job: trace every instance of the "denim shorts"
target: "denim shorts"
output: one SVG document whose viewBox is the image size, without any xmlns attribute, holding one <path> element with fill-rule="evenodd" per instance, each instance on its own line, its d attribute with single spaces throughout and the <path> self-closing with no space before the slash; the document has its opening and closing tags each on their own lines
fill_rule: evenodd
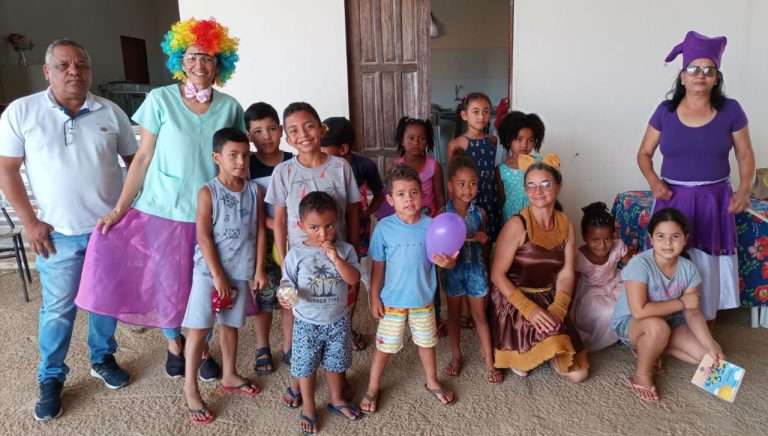
<svg viewBox="0 0 768 436">
<path fill-rule="evenodd" d="M 613 329 L 622 343 L 632 348 L 636 348 L 635 344 L 630 341 L 628 337 L 628 328 L 633 317 L 630 315 L 619 320 L 615 325 Z M 671 330 L 672 330 L 681 325 L 687 324 L 684 316 L 681 312 L 677 312 L 665 317 L 665 319 Z"/>
<path fill-rule="evenodd" d="M 489 287 L 487 272 L 484 265 L 480 263 L 458 262 L 456 266 L 452 269 L 440 269 L 439 274 L 440 284 L 447 297 L 461 297 L 465 296 L 473 298 L 481 298 L 487 295 Z"/>
<path fill-rule="evenodd" d="M 351 325 L 349 313 L 346 313 L 343 317 L 334 323 L 318 325 L 309 323 L 296 318 L 293 327 L 291 364 L 291 376 L 300 378 L 312 376 L 322 362 L 326 371 L 342 373 L 348 370 L 351 365 L 352 356 L 350 333 Z"/>
</svg>

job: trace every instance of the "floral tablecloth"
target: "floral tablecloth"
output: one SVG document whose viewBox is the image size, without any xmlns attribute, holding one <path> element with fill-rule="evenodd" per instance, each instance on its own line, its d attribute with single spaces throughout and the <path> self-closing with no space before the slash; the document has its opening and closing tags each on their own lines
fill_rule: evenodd
<svg viewBox="0 0 768 436">
<path fill-rule="evenodd" d="M 741 297 L 741 305 L 745 307 L 762 306 L 768 305 L 768 224 L 745 212 L 736 215 L 737 243 L 739 274 L 739 286 Z M 643 249 L 651 210 L 654 200 L 650 191 L 628 191 L 617 195 L 613 205 L 612 212 L 616 220 L 616 232 L 627 246 L 633 246 L 639 251 Z M 751 208 L 764 216 L 768 217 L 768 201 L 752 199 Z"/>
</svg>

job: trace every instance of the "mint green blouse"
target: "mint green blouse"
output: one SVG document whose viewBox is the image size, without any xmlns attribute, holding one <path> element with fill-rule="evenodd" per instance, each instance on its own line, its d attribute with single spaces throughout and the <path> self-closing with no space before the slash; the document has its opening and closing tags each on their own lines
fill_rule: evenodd
<svg viewBox="0 0 768 436">
<path fill-rule="evenodd" d="M 151 215 L 183 222 L 195 222 L 198 191 L 202 185 L 213 179 L 217 173 L 216 167 L 211 157 L 213 133 L 222 128 L 231 126 L 245 131 L 242 107 L 235 99 L 214 89 L 212 101 L 208 111 L 198 116 L 184 104 L 177 83 L 152 90 L 134 115 L 133 120 L 143 128 L 157 136 L 155 150 L 141 190 L 133 204 L 134 208 Z"/>
</svg>

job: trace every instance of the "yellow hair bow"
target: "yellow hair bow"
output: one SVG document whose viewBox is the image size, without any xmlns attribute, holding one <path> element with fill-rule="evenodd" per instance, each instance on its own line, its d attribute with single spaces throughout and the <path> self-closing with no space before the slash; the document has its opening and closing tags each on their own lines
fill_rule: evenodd
<svg viewBox="0 0 768 436">
<path fill-rule="evenodd" d="M 542 163 L 552 167 L 559 170 L 560 166 L 560 160 L 559 156 L 553 153 L 548 153 L 544 155 L 539 155 L 533 156 L 526 154 L 521 154 L 518 158 L 518 168 L 523 171 L 525 171 L 532 165 L 538 163 Z"/>
</svg>

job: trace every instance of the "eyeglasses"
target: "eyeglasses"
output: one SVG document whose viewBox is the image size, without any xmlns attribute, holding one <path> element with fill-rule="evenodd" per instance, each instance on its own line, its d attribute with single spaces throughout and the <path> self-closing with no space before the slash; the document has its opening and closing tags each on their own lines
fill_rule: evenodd
<svg viewBox="0 0 768 436">
<path fill-rule="evenodd" d="M 692 76 L 697 76 L 701 71 L 705 77 L 711 77 L 715 76 L 717 71 L 717 67 L 713 66 L 707 66 L 703 67 L 697 66 L 689 66 L 684 69 L 687 75 Z"/>
<path fill-rule="evenodd" d="M 514 138 L 513 137 L 513 141 L 522 142 L 528 145 L 530 145 L 534 146 L 539 142 L 537 138 L 533 137 L 529 138 L 519 136 Z"/>
<path fill-rule="evenodd" d="M 538 184 L 531 182 L 529 182 L 524 185 L 524 190 L 529 193 L 535 192 L 539 189 L 546 192 L 550 191 L 554 185 L 554 182 L 550 180 L 546 180 Z"/>
<path fill-rule="evenodd" d="M 216 58 L 204 53 L 188 53 L 184 54 L 182 59 L 184 64 L 188 66 L 192 66 L 196 64 L 199 60 L 205 65 L 214 65 L 218 62 Z"/>
</svg>

